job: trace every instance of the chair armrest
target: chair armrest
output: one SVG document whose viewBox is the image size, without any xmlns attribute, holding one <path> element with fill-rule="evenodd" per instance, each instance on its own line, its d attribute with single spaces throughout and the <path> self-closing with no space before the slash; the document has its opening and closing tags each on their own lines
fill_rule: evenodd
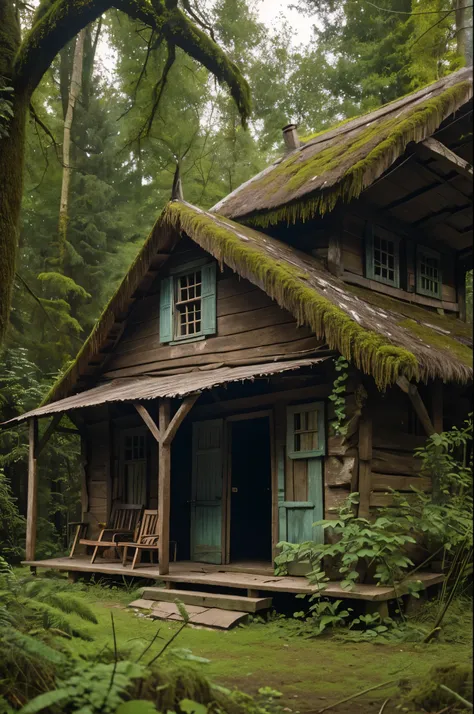
<svg viewBox="0 0 474 714">
<path fill-rule="evenodd" d="M 134 537 L 134 533 L 131 531 L 125 532 L 127 531 L 117 532 L 119 531 L 115 532 L 114 533 L 112 537 L 112 542 L 116 543 L 116 538 L 119 537 L 124 538 L 128 536 L 132 540 L 129 542 L 133 542 Z"/>
<path fill-rule="evenodd" d="M 68 526 L 83 526 L 88 525 L 88 522 L 70 522 L 69 521 Z"/>
</svg>

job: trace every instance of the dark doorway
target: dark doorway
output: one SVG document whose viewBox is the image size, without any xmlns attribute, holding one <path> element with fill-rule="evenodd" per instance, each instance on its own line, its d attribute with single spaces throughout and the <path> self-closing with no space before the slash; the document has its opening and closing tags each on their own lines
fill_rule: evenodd
<svg viewBox="0 0 474 714">
<path fill-rule="evenodd" d="M 255 560 L 271 562 L 272 538 L 271 540 L 272 504 L 270 431 L 268 417 L 231 422 L 231 457 L 230 558 L 231 562 Z"/>
</svg>

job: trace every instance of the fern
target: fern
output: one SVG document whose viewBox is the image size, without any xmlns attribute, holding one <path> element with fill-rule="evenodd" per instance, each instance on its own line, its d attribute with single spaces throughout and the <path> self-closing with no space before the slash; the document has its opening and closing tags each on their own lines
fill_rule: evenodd
<svg viewBox="0 0 474 714">
<path fill-rule="evenodd" d="M 67 614 L 74 614 L 78 616 L 82 619 L 97 624 L 98 622 L 97 618 L 92 609 L 83 601 L 79 598 L 71 596 L 65 593 L 57 593 L 59 594 L 48 593 L 44 601 Z"/>
<path fill-rule="evenodd" d="M 22 708 L 20 714 L 34 714 L 68 699 L 69 699 L 69 695 L 68 690 L 63 688 L 64 689 L 58 689 L 46 692 L 36 697 Z"/>
<path fill-rule="evenodd" d="M 93 639 L 89 632 L 76 626 L 59 610 L 51 604 L 34 599 L 30 606 L 41 618 L 42 625 L 45 630 L 52 629 L 60 630 L 65 633 L 89 641 Z"/>
</svg>

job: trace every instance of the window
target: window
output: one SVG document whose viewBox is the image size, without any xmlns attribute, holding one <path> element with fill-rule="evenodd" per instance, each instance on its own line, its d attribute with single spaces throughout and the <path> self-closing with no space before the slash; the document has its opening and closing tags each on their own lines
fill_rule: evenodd
<svg viewBox="0 0 474 714">
<path fill-rule="evenodd" d="M 201 333 L 201 299 L 202 277 L 201 270 L 179 276 L 176 281 L 175 312 L 175 339 L 198 335 Z"/>
<path fill-rule="evenodd" d="M 320 402 L 293 406 L 287 408 L 287 454 L 290 459 L 306 458 L 323 455 L 325 453 L 324 432 L 324 404 Z"/>
<path fill-rule="evenodd" d="M 388 284 L 399 288 L 399 238 L 379 227 L 375 226 L 369 225 L 367 230 L 366 251 L 366 272 L 368 277 L 374 280 Z"/>
<path fill-rule="evenodd" d="M 130 504 L 145 505 L 147 500 L 146 457 L 146 433 L 143 428 L 125 430 L 121 435 L 122 455 L 122 463 L 123 485 L 122 500 L 126 503 Z"/>
<path fill-rule="evenodd" d="M 441 275 L 440 254 L 428 248 L 421 246 L 417 246 L 416 283 L 416 291 L 421 294 L 441 299 L 442 280 Z"/>
<path fill-rule="evenodd" d="M 216 264 L 200 260 L 194 263 L 183 266 L 172 272 L 172 276 L 163 278 L 161 282 L 160 303 L 160 343 L 176 343 L 201 339 L 216 332 Z"/>
</svg>

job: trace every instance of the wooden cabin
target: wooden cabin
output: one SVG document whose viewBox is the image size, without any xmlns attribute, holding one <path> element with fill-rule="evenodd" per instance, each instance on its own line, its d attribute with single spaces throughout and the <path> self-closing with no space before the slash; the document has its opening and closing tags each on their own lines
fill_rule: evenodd
<svg viewBox="0 0 474 714">
<path fill-rule="evenodd" d="M 292 124 L 285 128 L 287 154 L 207 211 L 177 199 L 170 202 L 73 363 L 40 407 L 13 421 L 28 420 L 30 440 L 26 560 L 27 564 L 107 572 L 107 552 L 91 566 L 86 552 L 61 564 L 35 561 L 37 460 L 49 436 L 67 413 L 81 437 L 83 458 L 82 513 L 92 539 L 117 502 L 159 509 L 159 566 L 148 565 L 142 572 L 170 578 L 170 540 L 177 544 L 177 564 L 184 562 L 244 571 L 270 573 L 279 541 L 300 542 L 324 537 L 314 521 L 334 517 L 351 490 L 360 492 L 360 515 L 391 503 L 390 488 L 408 492 L 412 485 L 429 492 L 431 484 L 412 453 L 428 436 L 461 421 L 469 412 L 472 375 L 471 329 L 466 323 L 465 274 L 472 266 L 472 75 L 466 68 L 393 103 L 303 141 Z M 344 436 L 337 433 L 339 424 L 330 398 L 336 377 L 335 360 L 343 354 L 349 363 L 345 394 Z"/>
</svg>

